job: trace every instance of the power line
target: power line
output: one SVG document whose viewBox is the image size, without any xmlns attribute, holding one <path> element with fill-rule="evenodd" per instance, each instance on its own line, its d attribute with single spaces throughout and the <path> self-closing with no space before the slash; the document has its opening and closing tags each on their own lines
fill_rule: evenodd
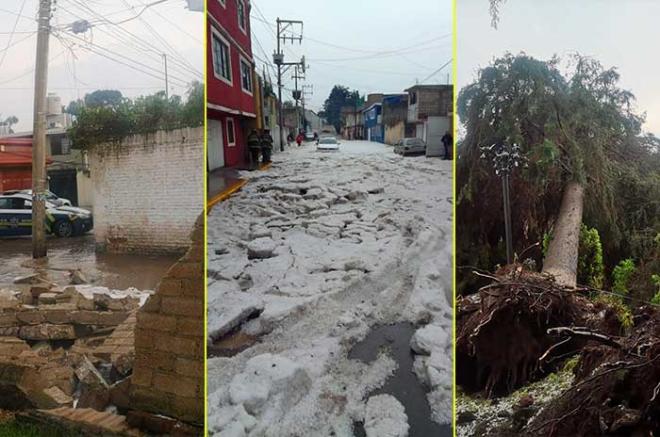
<svg viewBox="0 0 660 437">
<path fill-rule="evenodd" d="M 429 79 L 437 74 L 452 62 L 452 59 L 450 59 L 438 69 L 432 73 L 427 77 L 422 80 L 421 83 L 422 83 Z"/>
<path fill-rule="evenodd" d="M 37 32 L 35 31 L 30 33 L 26 36 L 26 37 L 19 40 L 15 41 L 10 45 L 6 46 L 5 49 L 1 50 L 0 49 L 0 53 L 6 53 L 10 48 L 15 46 L 28 39 L 35 35 L 36 35 Z"/>
<path fill-rule="evenodd" d="M 19 11 L 17 15 L 15 20 L 14 25 L 10 34 L 9 40 L 4 50 L 1 58 L 0 59 L 0 67 L 1 67 L 3 63 L 9 48 L 11 45 L 19 20 L 25 6 L 27 0 L 23 0 Z"/>
<path fill-rule="evenodd" d="M 111 50 L 80 38 L 74 35 L 69 35 L 70 38 L 74 38 L 85 43 L 85 44 L 79 44 L 80 47 L 94 53 L 134 69 L 134 70 L 142 72 L 158 79 L 163 80 L 165 76 L 158 76 L 156 74 L 161 74 L 161 69 L 153 67 Z M 136 68 L 135 65 L 131 65 L 112 57 L 108 53 L 121 59 L 125 59 L 127 62 L 131 62 L 142 67 L 155 72 L 155 74 L 149 73 L 140 68 Z M 176 76 L 170 76 L 170 77 L 179 83 L 179 86 L 187 86 L 188 82 L 187 81 Z M 108 52 L 104 54 L 102 51 Z"/>
<path fill-rule="evenodd" d="M 17 13 L 10 10 L 4 9 L 5 8 L 0 8 L 0 12 L 2 12 L 9 13 L 9 14 L 17 16 L 17 17 L 32 21 L 36 21 L 37 20 L 33 17 L 26 16 L 21 14 L 22 13 Z"/>
<path fill-rule="evenodd" d="M 122 33 L 112 27 L 104 28 L 97 28 L 102 32 L 122 42 L 128 46 L 132 46 L 145 52 L 153 52 L 161 54 L 162 50 L 151 43 L 141 38 L 121 25 L 117 28 L 122 29 Z M 183 69 L 198 76 L 203 76 L 203 74 L 190 65 L 184 60 L 183 62 L 178 59 L 181 55 L 177 53 L 173 53 L 170 59 L 177 65 L 179 69 Z M 83 3 L 79 0 L 66 0 L 71 4 L 89 13 L 93 16 L 102 21 L 107 21 L 104 17 Z M 83 19 L 79 15 L 62 8 L 73 16 Z M 158 61 L 160 64 L 160 56 L 158 56 Z"/>
</svg>

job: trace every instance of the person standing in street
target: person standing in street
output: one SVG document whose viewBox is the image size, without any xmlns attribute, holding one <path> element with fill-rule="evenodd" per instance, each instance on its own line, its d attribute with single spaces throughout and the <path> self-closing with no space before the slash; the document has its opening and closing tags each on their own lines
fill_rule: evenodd
<svg viewBox="0 0 660 437">
<path fill-rule="evenodd" d="M 258 133 L 256 129 L 252 129 L 247 139 L 248 147 L 250 153 L 251 159 L 251 166 L 255 168 L 259 166 L 259 156 L 261 149 L 261 142 Z"/>
<path fill-rule="evenodd" d="M 266 164 L 271 162 L 271 157 L 273 145 L 273 138 L 270 133 L 270 129 L 265 129 L 262 134 L 260 144 L 261 142 L 262 164 Z"/>
<path fill-rule="evenodd" d="M 449 131 L 446 131 L 445 135 L 443 136 L 441 140 L 444 146 L 445 155 L 443 159 L 447 160 L 451 159 L 451 152 L 453 145 L 453 138 Z"/>
<path fill-rule="evenodd" d="M 300 147 L 302 143 L 304 139 L 304 138 L 302 134 L 303 133 L 299 133 L 297 137 L 296 138 L 296 142 L 299 148 L 299 145 Z"/>
</svg>

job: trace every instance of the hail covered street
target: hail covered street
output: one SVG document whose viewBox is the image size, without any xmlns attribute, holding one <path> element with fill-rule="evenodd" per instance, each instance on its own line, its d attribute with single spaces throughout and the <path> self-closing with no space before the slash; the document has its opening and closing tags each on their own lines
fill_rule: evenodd
<svg viewBox="0 0 660 437">
<path fill-rule="evenodd" d="M 209 431 L 221 436 L 289 436 L 422 435 L 425 428 L 413 414 L 422 407 L 428 409 L 432 427 L 450 423 L 452 395 L 451 334 L 452 324 L 451 271 L 452 177 L 451 162 L 423 156 L 404 157 L 394 154 L 391 146 L 365 141 L 343 141 L 338 152 L 317 152 L 312 142 L 274 155 L 272 167 L 265 171 L 244 173 L 249 182 L 231 198 L 215 206 L 208 214 Z M 393 329 L 371 360 L 361 359 L 357 346 L 383 325 L 410 327 L 411 338 L 404 337 L 405 354 L 412 358 L 411 368 L 421 389 L 423 407 L 390 389 L 407 372 L 396 372 L 403 362 L 393 351 L 399 334 Z"/>
</svg>

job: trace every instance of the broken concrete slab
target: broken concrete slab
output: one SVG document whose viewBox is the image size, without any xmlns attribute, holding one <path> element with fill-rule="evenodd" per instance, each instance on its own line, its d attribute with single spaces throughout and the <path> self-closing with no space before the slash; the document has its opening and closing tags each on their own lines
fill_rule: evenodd
<svg viewBox="0 0 660 437">
<path fill-rule="evenodd" d="M 80 285 L 89 283 L 89 282 L 86 276 L 79 270 L 73 270 L 69 272 L 70 278 L 70 284 L 75 285 Z"/>
<path fill-rule="evenodd" d="M 58 386 L 54 386 L 43 390 L 43 392 L 45 403 L 49 402 L 53 403 L 52 404 L 51 408 L 66 407 L 73 407 L 73 398 L 64 393 Z"/>
<path fill-rule="evenodd" d="M 14 284 L 36 284 L 42 282 L 43 279 L 43 275 L 39 273 L 33 273 L 35 274 L 31 274 L 24 276 L 18 277 L 13 280 Z"/>
<path fill-rule="evenodd" d="M 41 305 L 53 305 L 57 303 L 57 297 L 58 293 L 46 292 L 44 293 L 39 294 L 38 299 L 38 304 Z"/>
<path fill-rule="evenodd" d="M 19 328 L 18 335 L 19 338 L 25 340 L 37 341 L 48 340 L 73 340 L 77 338 L 74 326 L 72 325 L 58 325 L 43 323 L 38 325 L 23 326 Z"/>
<path fill-rule="evenodd" d="M 84 408 L 74 408 L 62 407 L 60 408 L 45 410 L 35 410 L 24 413 L 17 416 L 17 420 L 22 423 L 26 423 L 42 425 L 63 429 L 66 435 L 91 435 L 137 437 L 145 435 L 140 431 L 129 426 L 125 416 L 118 415 L 111 412 L 99 412 L 92 409 Z"/>
</svg>

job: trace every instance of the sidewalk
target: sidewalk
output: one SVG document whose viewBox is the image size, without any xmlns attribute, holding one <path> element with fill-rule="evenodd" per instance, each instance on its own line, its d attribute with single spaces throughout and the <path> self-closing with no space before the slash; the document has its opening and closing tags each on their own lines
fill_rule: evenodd
<svg viewBox="0 0 660 437">
<path fill-rule="evenodd" d="M 207 212 L 216 204 L 228 198 L 246 184 L 247 180 L 240 177 L 239 169 L 233 168 L 220 168 L 208 173 L 207 192 Z M 269 168 L 271 164 L 260 164 L 259 170 L 265 170 Z"/>
</svg>

